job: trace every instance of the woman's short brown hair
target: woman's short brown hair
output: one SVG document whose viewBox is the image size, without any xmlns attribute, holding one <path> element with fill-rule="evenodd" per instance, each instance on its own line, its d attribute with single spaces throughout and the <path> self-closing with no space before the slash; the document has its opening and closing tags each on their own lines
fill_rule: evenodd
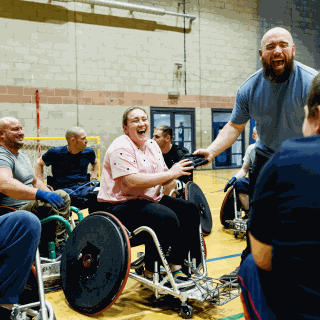
<svg viewBox="0 0 320 320">
<path fill-rule="evenodd" d="M 318 119 L 320 115 L 319 114 L 318 106 L 320 105 L 320 73 L 318 73 L 313 80 L 310 87 L 309 92 L 307 103 L 308 111 L 308 118 Z"/>
<path fill-rule="evenodd" d="M 126 126 L 127 126 L 127 122 L 129 113 L 134 110 L 137 109 L 141 110 L 146 114 L 147 118 L 148 116 L 145 110 L 139 107 L 131 107 L 129 108 L 124 112 L 122 120 L 122 124 Z"/>
</svg>

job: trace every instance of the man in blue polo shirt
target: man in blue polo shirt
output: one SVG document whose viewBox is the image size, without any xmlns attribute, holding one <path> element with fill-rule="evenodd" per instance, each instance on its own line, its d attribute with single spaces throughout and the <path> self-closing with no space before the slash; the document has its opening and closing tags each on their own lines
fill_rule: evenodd
<svg viewBox="0 0 320 320">
<path fill-rule="evenodd" d="M 244 129 L 250 118 L 255 120 L 259 139 L 256 144 L 256 155 L 250 177 L 250 185 L 249 196 L 251 196 L 260 170 L 269 158 L 278 151 L 282 142 L 289 138 L 302 135 L 302 125 L 304 117 L 303 108 L 306 102 L 310 83 L 318 72 L 294 60 L 295 48 L 291 34 L 286 29 L 276 27 L 270 30 L 263 36 L 259 53 L 263 67 L 247 79 L 240 87 L 237 93 L 235 105 L 230 120 L 220 132 L 218 136 L 207 149 L 199 149 L 194 153 L 204 155 L 210 162 L 223 151 L 230 147 L 237 139 Z M 247 247 L 241 256 L 242 262 L 251 251 L 247 236 Z M 230 274 L 231 278 L 236 276 L 237 269 Z"/>
<path fill-rule="evenodd" d="M 61 189 L 65 191 L 69 194 L 72 205 L 77 200 L 89 201 L 88 194 L 92 192 L 97 185 L 91 186 L 88 182 L 87 176 L 89 163 L 92 167 L 91 172 L 91 180 L 96 180 L 98 175 L 98 162 L 94 150 L 87 146 L 87 140 L 85 131 L 78 127 L 73 127 L 67 130 L 66 135 L 67 145 L 58 147 L 51 148 L 41 157 L 37 161 L 35 169 L 36 176 L 42 181 L 44 181 L 43 170 L 44 166 L 52 166 L 52 172 L 53 178 L 50 184 L 54 189 Z"/>
</svg>

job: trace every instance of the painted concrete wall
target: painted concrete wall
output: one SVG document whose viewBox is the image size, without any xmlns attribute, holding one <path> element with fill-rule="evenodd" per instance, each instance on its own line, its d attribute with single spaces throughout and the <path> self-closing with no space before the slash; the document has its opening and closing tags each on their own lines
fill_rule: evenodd
<svg viewBox="0 0 320 320">
<path fill-rule="evenodd" d="M 84 128 L 88 135 L 101 136 L 102 155 L 113 139 L 122 133 L 121 118 L 124 110 L 133 105 L 143 106 L 149 112 L 151 107 L 184 107 L 195 108 L 196 120 L 196 148 L 205 147 L 210 144 L 212 137 L 211 109 L 232 109 L 239 85 L 260 67 L 258 52 L 262 35 L 271 27 L 278 25 L 287 27 L 293 34 L 297 47 L 297 58 L 315 68 L 319 67 L 319 30 L 318 15 L 310 12 L 310 8 L 316 12 L 316 2 L 312 0 L 297 1 L 275 0 L 234 0 L 214 1 L 192 0 L 186 4 L 186 13 L 197 17 L 192 21 L 182 18 L 170 15 L 157 15 L 103 7 L 77 3 L 42 0 L 5 0 L 0 5 L 0 73 L 0 116 L 12 115 L 21 120 L 27 136 L 36 136 L 35 90 L 40 89 L 40 106 L 41 136 L 63 136 L 68 127 L 78 125 Z M 133 4 L 162 9 L 168 12 L 183 13 L 183 7 L 178 1 L 160 0 L 142 1 L 121 1 Z M 172 91 L 180 91 L 179 99 L 170 99 L 167 94 Z"/>
</svg>

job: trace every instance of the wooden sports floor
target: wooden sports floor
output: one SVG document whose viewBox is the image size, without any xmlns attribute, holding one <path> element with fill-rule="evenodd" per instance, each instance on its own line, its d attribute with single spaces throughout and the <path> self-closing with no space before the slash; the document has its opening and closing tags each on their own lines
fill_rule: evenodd
<svg viewBox="0 0 320 320">
<path fill-rule="evenodd" d="M 212 233 L 205 238 L 207 249 L 207 266 L 209 276 L 217 278 L 234 270 L 240 264 L 240 255 L 245 246 L 245 239 L 236 239 L 231 231 L 224 229 L 220 223 L 220 208 L 225 195 L 223 189 L 226 183 L 239 169 L 226 169 L 224 170 L 199 170 L 194 172 L 194 182 L 199 185 L 206 197 L 210 207 L 213 221 Z M 80 314 L 72 309 L 68 304 L 62 290 L 46 293 L 46 299 L 50 302 L 53 307 L 55 314 L 57 320 L 61 320 L 108 319 L 116 320 L 131 319 L 141 319 L 145 320 L 162 319 L 182 319 L 179 314 L 180 310 L 180 301 L 177 299 L 163 299 L 155 300 L 152 292 L 134 280 L 128 278 L 127 284 L 117 302 L 105 312 L 97 316 L 87 316 Z M 222 306 L 216 306 L 195 301 L 191 301 L 194 311 L 193 319 L 223 319 L 227 320 L 244 319 L 240 299 L 239 297 Z M 132 259 L 136 258 L 136 255 L 139 248 L 132 248 Z"/>
</svg>

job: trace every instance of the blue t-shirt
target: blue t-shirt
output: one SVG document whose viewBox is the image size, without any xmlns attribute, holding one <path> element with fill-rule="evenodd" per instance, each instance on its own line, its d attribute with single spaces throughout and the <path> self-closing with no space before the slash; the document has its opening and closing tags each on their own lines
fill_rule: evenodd
<svg viewBox="0 0 320 320">
<path fill-rule="evenodd" d="M 310 137 L 289 139 L 283 143 L 279 151 L 267 163 L 258 178 L 250 205 L 251 215 L 251 220 L 248 228 L 252 235 L 261 242 L 273 246 L 272 271 L 268 272 L 262 272 L 261 282 L 269 306 L 277 315 L 282 311 L 286 314 L 278 319 L 318 319 L 320 314 L 318 304 L 320 300 L 320 277 L 317 276 L 319 267 L 317 260 L 320 250 L 320 238 L 319 234 L 320 216 L 320 198 L 319 193 L 320 171 L 320 135 Z"/>
<path fill-rule="evenodd" d="M 269 81 L 264 77 L 262 69 L 259 70 L 244 82 L 238 90 L 235 105 L 231 117 L 231 122 L 238 124 L 244 124 L 252 117 L 256 122 L 256 127 L 259 137 L 257 144 L 258 148 L 274 153 L 279 149 L 282 142 L 292 137 L 302 136 L 302 127 L 304 116 L 304 112 L 303 108 L 306 103 L 310 84 L 315 76 L 319 72 L 294 60 L 294 67 L 288 81 L 281 83 L 273 83 Z"/>
<path fill-rule="evenodd" d="M 89 147 L 82 151 L 77 154 L 73 154 L 69 152 L 67 146 L 63 146 L 59 147 L 50 148 L 42 157 L 42 158 L 46 166 L 52 166 L 52 173 L 54 180 L 52 187 L 55 189 L 65 188 L 73 185 L 87 181 L 87 175 L 88 167 L 89 163 L 94 164 L 96 156 L 93 149 Z"/>
</svg>

